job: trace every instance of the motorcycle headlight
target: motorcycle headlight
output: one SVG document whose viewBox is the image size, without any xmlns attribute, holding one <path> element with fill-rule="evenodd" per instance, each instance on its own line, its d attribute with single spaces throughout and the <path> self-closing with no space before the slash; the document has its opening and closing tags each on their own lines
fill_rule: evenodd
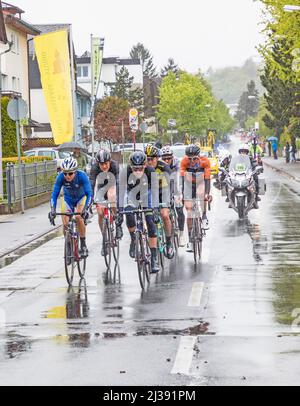
<svg viewBox="0 0 300 406">
<path fill-rule="evenodd" d="M 231 179 L 231 185 L 235 188 L 239 188 L 240 186 L 240 182 L 236 181 L 238 180 Z"/>
<path fill-rule="evenodd" d="M 248 187 L 249 185 L 249 180 L 244 180 L 242 183 L 242 187 Z"/>
</svg>

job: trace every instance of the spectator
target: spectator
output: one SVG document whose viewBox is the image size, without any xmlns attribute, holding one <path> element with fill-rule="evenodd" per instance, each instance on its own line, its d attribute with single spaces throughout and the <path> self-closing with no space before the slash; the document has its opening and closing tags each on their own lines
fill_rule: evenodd
<svg viewBox="0 0 300 406">
<path fill-rule="evenodd" d="M 272 155 L 272 146 L 270 140 L 268 143 L 268 147 L 269 157 L 273 156 Z"/>
<path fill-rule="evenodd" d="M 291 163 L 296 163 L 296 155 L 297 151 L 295 142 L 292 142 L 290 149 Z"/>
<path fill-rule="evenodd" d="M 287 142 L 285 147 L 286 163 L 289 163 L 290 161 L 290 146 L 289 142 Z"/>
<path fill-rule="evenodd" d="M 278 149 L 278 142 L 274 140 L 273 142 L 272 140 L 272 147 L 274 159 L 277 160 L 278 158 L 278 153 L 277 155 Z"/>
<path fill-rule="evenodd" d="M 73 157 L 77 160 L 78 164 L 78 169 L 82 171 L 85 171 L 88 163 L 86 156 L 83 155 L 80 148 L 75 148 L 73 152 Z"/>
</svg>

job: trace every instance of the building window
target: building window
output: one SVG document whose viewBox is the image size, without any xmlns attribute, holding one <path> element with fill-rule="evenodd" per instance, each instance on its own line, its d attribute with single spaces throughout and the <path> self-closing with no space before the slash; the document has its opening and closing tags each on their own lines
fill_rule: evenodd
<svg viewBox="0 0 300 406">
<path fill-rule="evenodd" d="M 83 66 L 82 69 L 82 76 L 84 77 L 88 77 L 89 75 L 89 71 L 88 66 Z"/>
<path fill-rule="evenodd" d="M 11 47 L 12 52 L 17 53 L 18 55 L 19 51 L 19 39 L 17 35 L 13 33 L 11 35 L 12 49 Z"/>
<path fill-rule="evenodd" d="M 82 77 L 82 68 L 83 67 L 79 66 L 77 68 L 77 75 L 78 77 Z"/>
<path fill-rule="evenodd" d="M 7 83 L 8 79 L 7 75 L 3 75 L 2 73 L 2 91 L 4 91 L 8 90 L 8 85 Z"/>
<path fill-rule="evenodd" d="M 12 77 L 12 89 L 13 91 L 17 91 L 17 78 L 16 77 Z"/>
</svg>

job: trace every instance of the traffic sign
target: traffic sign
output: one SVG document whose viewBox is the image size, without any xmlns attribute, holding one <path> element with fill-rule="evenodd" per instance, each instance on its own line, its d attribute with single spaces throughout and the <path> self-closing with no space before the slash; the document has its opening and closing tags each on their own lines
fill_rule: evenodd
<svg viewBox="0 0 300 406">
<path fill-rule="evenodd" d="M 129 124 L 132 132 L 137 132 L 139 128 L 138 111 L 137 109 L 131 109 L 129 112 Z"/>
<path fill-rule="evenodd" d="M 176 127 L 177 123 L 178 122 L 174 119 L 170 119 L 169 121 L 168 119 L 168 126 L 171 127 Z"/>
<path fill-rule="evenodd" d="M 27 104 L 23 99 L 19 98 L 17 98 L 10 100 L 7 107 L 7 111 L 10 118 L 14 121 L 20 121 L 26 119 L 28 114 L 28 108 Z"/>
</svg>

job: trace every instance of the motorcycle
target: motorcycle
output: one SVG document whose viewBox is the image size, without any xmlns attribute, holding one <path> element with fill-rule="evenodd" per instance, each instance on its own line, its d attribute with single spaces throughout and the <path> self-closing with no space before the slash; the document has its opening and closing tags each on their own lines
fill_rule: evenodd
<svg viewBox="0 0 300 406">
<path fill-rule="evenodd" d="M 256 189 L 255 176 L 257 176 L 263 172 L 263 167 L 257 166 L 254 170 L 252 167 L 251 162 L 248 156 L 239 156 L 232 159 L 228 173 L 224 168 L 220 168 L 220 170 L 225 176 L 225 180 L 222 186 L 222 193 L 228 196 L 229 202 L 229 207 L 234 209 L 238 213 L 239 219 L 244 219 L 252 209 L 257 208 L 256 203 L 256 196 L 258 192 Z M 262 188 L 262 195 L 265 190 L 265 185 L 261 184 L 260 188 Z"/>
</svg>

